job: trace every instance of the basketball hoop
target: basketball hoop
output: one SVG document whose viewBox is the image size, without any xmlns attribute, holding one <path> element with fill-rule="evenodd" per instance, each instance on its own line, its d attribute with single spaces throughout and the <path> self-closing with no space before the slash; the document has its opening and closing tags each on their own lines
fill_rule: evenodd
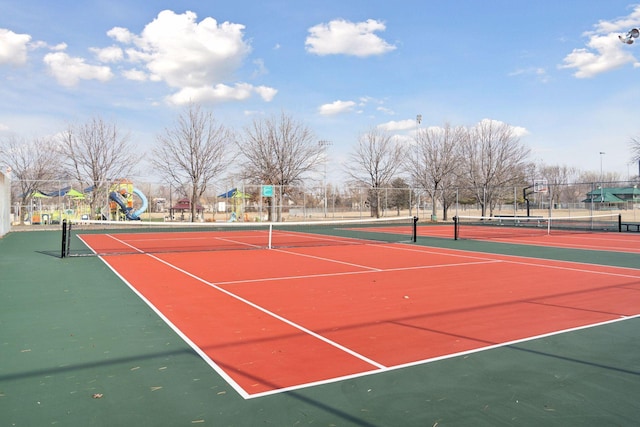
<svg viewBox="0 0 640 427">
<path fill-rule="evenodd" d="M 535 181 L 534 179 L 534 184 L 533 189 L 534 193 L 547 193 L 548 191 L 548 183 L 546 179 L 536 179 Z"/>
</svg>

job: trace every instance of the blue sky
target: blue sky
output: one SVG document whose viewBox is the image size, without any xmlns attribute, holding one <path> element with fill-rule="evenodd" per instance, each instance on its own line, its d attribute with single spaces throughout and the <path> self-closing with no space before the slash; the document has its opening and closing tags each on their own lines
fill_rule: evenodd
<svg viewBox="0 0 640 427">
<path fill-rule="evenodd" d="M 640 135 L 640 44 L 625 45 L 617 37 L 640 24 L 640 6 L 626 1 L 583 0 L 579 1 L 460 0 L 455 2 L 421 0 L 357 0 L 145 1 L 91 0 L 80 2 L 38 0 L 0 1 L 0 136 L 43 137 L 62 131 L 68 123 L 79 123 L 98 115 L 129 131 L 141 154 L 155 143 L 155 136 L 172 123 L 189 99 L 212 109 L 219 120 L 238 130 L 256 117 L 268 117 L 283 111 L 308 124 L 321 140 L 331 141 L 329 175 L 334 175 L 360 134 L 377 125 L 408 139 L 416 131 L 416 115 L 422 114 L 422 127 L 450 124 L 472 126 L 485 118 L 511 124 L 532 152 L 531 160 L 549 165 L 565 165 L 596 172 L 617 172 L 622 177 L 637 174 L 637 165 L 630 165 L 629 139 Z"/>
</svg>

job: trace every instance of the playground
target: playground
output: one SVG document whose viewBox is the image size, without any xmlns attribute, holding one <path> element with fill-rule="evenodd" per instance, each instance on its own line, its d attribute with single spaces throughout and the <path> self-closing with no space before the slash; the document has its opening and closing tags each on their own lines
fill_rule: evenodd
<svg viewBox="0 0 640 427">
<path fill-rule="evenodd" d="M 127 180 L 123 180 L 111 186 L 109 193 L 109 215 L 112 220 L 141 220 L 140 216 L 148 209 L 148 201 L 145 195 L 138 189 L 133 186 L 133 183 Z M 134 194 L 140 199 L 141 205 L 138 209 L 134 209 Z"/>
<path fill-rule="evenodd" d="M 51 190 L 39 189 L 20 196 L 20 200 L 26 200 L 30 203 L 25 205 L 18 203 L 14 207 L 14 223 L 37 225 L 59 224 L 64 220 L 88 220 L 92 219 L 117 220 L 140 220 L 142 214 L 148 210 L 148 200 L 144 193 L 134 186 L 132 182 L 126 179 L 121 179 L 101 188 L 88 187 L 81 190 L 68 186 Z"/>
</svg>

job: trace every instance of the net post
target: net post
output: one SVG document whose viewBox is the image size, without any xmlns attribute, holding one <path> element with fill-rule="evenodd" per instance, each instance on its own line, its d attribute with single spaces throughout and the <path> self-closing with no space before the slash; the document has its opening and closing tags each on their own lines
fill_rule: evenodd
<svg viewBox="0 0 640 427">
<path fill-rule="evenodd" d="M 65 257 L 69 256 L 71 240 L 72 225 L 72 221 L 68 221 L 67 223 L 66 242 L 66 246 Z"/>
<path fill-rule="evenodd" d="M 269 224 L 268 235 L 268 244 L 267 249 L 272 249 L 272 238 L 273 224 L 271 223 Z"/>
<path fill-rule="evenodd" d="M 66 243 L 67 251 L 65 255 L 66 256 L 68 256 L 70 251 L 71 239 L 72 226 L 72 222 L 70 221 L 68 222 L 67 241 L 67 245 Z"/>
<path fill-rule="evenodd" d="M 454 216 L 453 218 L 454 228 L 454 240 L 458 240 L 459 226 L 459 220 L 458 216 Z"/>
<path fill-rule="evenodd" d="M 419 218 L 416 216 L 413 217 L 412 232 L 412 242 L 417 242 L 417 225 Z"/>
<path fill-rule="evenodd" d="M 622 215 L 620 214 L 618 214 L 618 232 L 622 232 Z"/>
<path fill-rule="evenodd" d="M 67 220 L 63 218 L 62 225 L 62 234 L 61 249 L 61 253 L 60 258 L 65 258 L 66 254 L 67 228 Z"/>
</svg>

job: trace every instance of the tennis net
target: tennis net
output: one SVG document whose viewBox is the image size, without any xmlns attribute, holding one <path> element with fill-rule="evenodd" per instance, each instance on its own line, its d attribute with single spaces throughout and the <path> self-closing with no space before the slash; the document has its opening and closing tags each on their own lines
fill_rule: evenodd
<svg viewBox="0 0 640 427">
<path fill-rule="evenodd" d="M 266 223 L 235 222 L 193 223 L 127 221 L 89 221 L 63 222 L 61 248 L 61 257 L 142 253 L 187 252 L 245 249 L 265 249 L 314 246 L 349 245 L 401 242 L 415 242 L 417 217 L 395 217 L 389 218 L 357 220 Z"/>
<path fill-rule="evenodd" d="M 600 214 L 598 215 L 576 216 L 569 217 L 501 216 L 484 217 L 480 216 L 454 216 L 454 239 L 490 239 L 572 233 L 599 232 L 612 231 L 621 232 L 621 214 Z"/>
</svg>

